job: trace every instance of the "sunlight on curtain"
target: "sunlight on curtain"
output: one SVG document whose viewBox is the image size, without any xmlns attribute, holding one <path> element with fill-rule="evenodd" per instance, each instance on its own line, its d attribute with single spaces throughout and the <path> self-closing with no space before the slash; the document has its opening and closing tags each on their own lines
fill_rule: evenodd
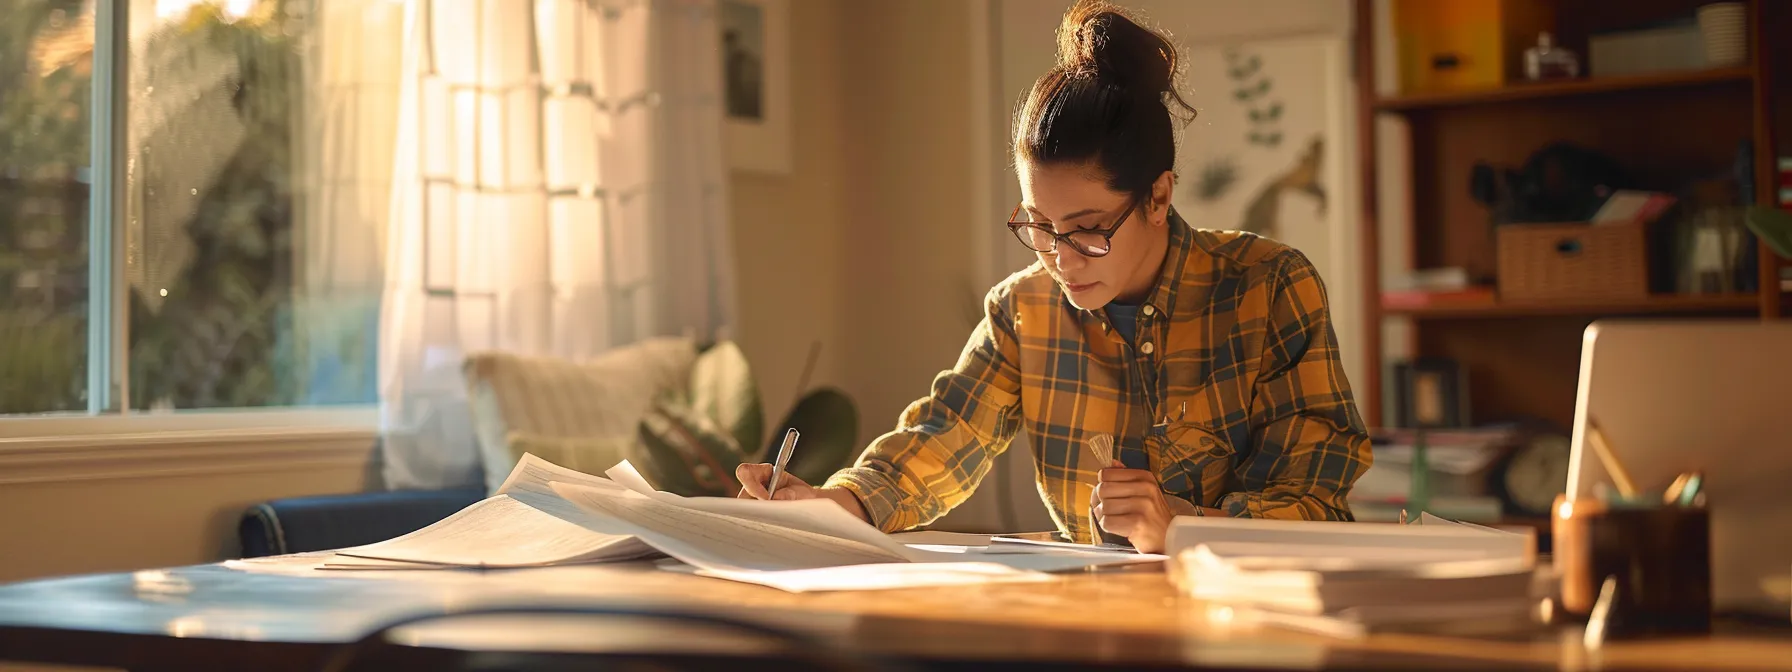
<svg viewBox="0 0 1792 672">
<path fill-rule="evenodd" d="M 489 349 L 580 358 L 652 335 L 720 336 L 733 315 L 720 133 L 719 74 L 713 1 L 689 0 L 595 2 L 586 0 L 418 0 L 407 5 L 407 23 L 380 346 L 385 475 L 389 487 L 433 487 L 480 482 L 481 475 L 459 366 L 467 354 Z"/>
<path fill-rule="evenodd" d="M 312 380 L 311 395 L 347 395 L 346 390 L 367 390 L 354 398 L 376 399 L 377 374 L 376 351 L 383 283 L 384 248 L 390 211 L 394 151 L 397 138 L 405 14 L 404 3 L 391 0 L 331 0 L 315 5 L 317 29 L 304 50 L 305 101 L 301 132 L 309 140 L 296 147 L 301 192 L 311 196 L 297 203 L 299 227 L 295 234 L 295 281 L 294 322 L 303 332 L 303 363 Z"/>
</svg>

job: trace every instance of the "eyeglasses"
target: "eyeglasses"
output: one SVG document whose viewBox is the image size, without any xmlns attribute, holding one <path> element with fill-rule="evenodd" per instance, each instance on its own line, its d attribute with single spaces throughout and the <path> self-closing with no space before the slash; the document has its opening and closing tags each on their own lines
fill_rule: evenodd
<svg viewBox="0 0 1792 672">
<path fill-rule="evenodd" d="M 1128 218 L 1141 200 L 1135 198 L 1112 226 L 1101 229 L 1080 229 L 1059 233 L 1053 231 L 1048 224 L 1026 221 L 1016 221 L 1022 207 L 1018 204 L 1011 214 L 1007 226 L 1020 242 L 1031 250 L 1042 253 L 1055 253 L 1057 244 L 1061 242 L 1067 243 L 1080 255 L 1091 258 L 1104 256 L 1111 250 L 1111 239 Z"/>
</svg>

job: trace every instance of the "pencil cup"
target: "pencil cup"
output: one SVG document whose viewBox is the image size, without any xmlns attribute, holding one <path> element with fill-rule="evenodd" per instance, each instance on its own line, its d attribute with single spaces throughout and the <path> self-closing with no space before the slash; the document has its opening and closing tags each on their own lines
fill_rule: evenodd
<svg viewBox="0 0 1792 672">
<path fill-rule="evenodd" d="M 1710 516 L 1705 506 L 1673 506 L 1658 504 L 1609 504 L 1589 497 L 1570 502 L 1559 496 L 1552 521 L 1554 560 L 1561 582 L 1561 606 L 1566 612 L 1583 618 L 1591 614 L 1608 577 L 1614 589 L 1606 618 L 1608 630 L 1656 633 L 1709 632 L 1711 619 Z"/>
</svg>

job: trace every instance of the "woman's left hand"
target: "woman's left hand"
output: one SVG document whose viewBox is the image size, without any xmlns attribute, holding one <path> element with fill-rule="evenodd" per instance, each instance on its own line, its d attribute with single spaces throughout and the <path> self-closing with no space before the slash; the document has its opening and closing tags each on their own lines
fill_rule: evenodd
<svg viewBox="0 0 1792 672">
<path fill-rule="evenodd" d="M 1167 529 L 1174 516 L 1154 474 L 1147 470 L 1113 467 L 1099 471 L 1095 494 L 1096 503 L 1094 513 L 1101 528 L 1110 533 L 1125 536 L 1140 553 L 1159 553 L 1163 551 Z"/>
</svg>

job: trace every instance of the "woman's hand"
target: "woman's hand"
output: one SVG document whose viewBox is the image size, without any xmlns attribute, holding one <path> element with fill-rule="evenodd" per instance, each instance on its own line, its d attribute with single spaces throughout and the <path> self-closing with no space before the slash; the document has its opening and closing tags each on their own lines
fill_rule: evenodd
<svg viewBox="0 0 1792 672">
<path fill-rule="evenodd" d="M 743 487 L 737 496 L 741 498 L 786 500 L 831 499 L 848 512 L 862 520 L 869 522 L 869 516 L 854 494 L 842 488 L 818 488 L 810 485 L 788 471 L 784 472 L 775 492 L 769 498 L 766 486 L 774 470 L 773 465 L 763 463 L 745 464 L 737 466 L 736 477 Z"/>
<path fill-rule="evenodd" d="M 784 472 L 775 492 L 772 496 L 768 496 L 767 485 L 774 470 L 773 465 L 764 463 L 752 464 L 743 463 L 737 466 L 736 477 L 743 487 L 738 496 L 742 498 L 788 500 L 812 499 L 819 496 L 816 489 L 788 471 Z"/>
<path fill-rule="evenodd" d="M 1167 529 L 1174 516 L 1154 474 L 1148 470 L 1130 469 L 1115 466 L 1100 471 L 1094 493 L 1094 513 L 1100 527 L 1110 533 L 1125 536 L 1140 553 L 1159 553 L 1163 551 Z"/>
</svg>

